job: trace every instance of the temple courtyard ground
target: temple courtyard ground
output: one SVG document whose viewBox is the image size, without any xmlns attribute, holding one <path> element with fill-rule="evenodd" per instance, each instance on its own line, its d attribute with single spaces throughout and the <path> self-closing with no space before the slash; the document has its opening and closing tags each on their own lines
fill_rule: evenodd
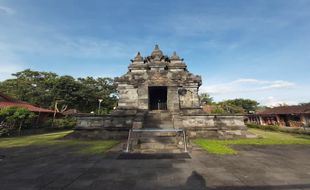
<svg viewBox="0 0 310 190">
<path fill-rule="evenodd" d="M 134 155 L 129 157 L 121 153 L 122 144 L 115 141 L 93 141 L 61 140 L 54 140 L 70 132 L 57 133 L 9 139 L 0 139 L 0 189 L 6 190 L 31 189 L 130 189 L 210 189 L 231 190 L 256 189 L 260 190 L 273 189 L 277 190 L 310 189 L 310 144 L 302 143 L 306 138 L 294 136 L 297 140 L 289 144 L 272 142 L 260 143 L 251 140 L 246 144 L 239 141 L 221 141 L 219 146 L 215 141 L 205 141 L 201 139 L 195 142 L 201 146 L 194 145 L 192 152 L 188 155 L 171 155 L 165 154 L 153 156 Z M 232 147 L 233 151 L 220 151 L 216 154 L 210 152 L 216 152 L 224 146 Z M 210 147 L 204 145 L 204 143 L 215 144 Z M 273 136 L 277 133 L 268 133 Z M 109 151 L 102 152 L 112 147 Z M 210 150 L 208 153 L 205 149 Z"/>
</svg>

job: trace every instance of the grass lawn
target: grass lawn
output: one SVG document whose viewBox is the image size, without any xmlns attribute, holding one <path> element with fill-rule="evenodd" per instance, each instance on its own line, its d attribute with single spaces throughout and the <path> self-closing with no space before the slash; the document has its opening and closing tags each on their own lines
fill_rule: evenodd
<svg viewBox="0 0 310 190">
<path fill-rule="evenodd" d="M 1 138 L 0 141 L 0 148 L 10 148 L 19 147 L 36 146 L 40 146 L 59 145 L 66 146 L 81 145 L 79 150 L 78 153 L 87 154 L 95 154 L 102 153 L 108 150 L 114 146 L 119 143 L 119 141 L 113 140 L 82 140 L 74 139 L 67 140 L 61 138 L 73 131 L 63 131 L 61 132 L 49 133 L 45 134 L 33 135 L 21 137 L 5 138 Z"/>
<path fill-rule="evenodd" d="M 202 139 L 196 139 L 195 138 L 194 143 L 198 145 L 209 152 L 209 153 L 218 154 L 223 154 L 223 155 L 227 154 L 231 155 L 233 154 L 237 154 L 238 152 L 230 147 L 230 145 L 238 145 L 242 144 L 247 145 L 273 145 L 286 144 L 284 145 L 291 144 L 310 144 L 310 136 L 308 135 L 297 135 L 279 132 L 275 132 L 265 131 L 258 129 L 249 129 L 249 131 L 258 135 L 262 137 L 263 138 L 255 139 L 244 139 L 228 140 L 224 140 Z"/>
</svg>

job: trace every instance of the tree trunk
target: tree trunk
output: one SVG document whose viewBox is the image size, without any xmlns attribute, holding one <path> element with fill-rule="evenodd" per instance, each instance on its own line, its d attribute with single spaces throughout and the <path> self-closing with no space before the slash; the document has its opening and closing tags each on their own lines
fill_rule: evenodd
<svg viewBox="0 0 310 190">
<path fill-rule="evenodd" d="M 20 123 L 18 133 L 20 137 L 21 135 L 21 130 L 23 122 L 21 121 Z"/>
</svg>

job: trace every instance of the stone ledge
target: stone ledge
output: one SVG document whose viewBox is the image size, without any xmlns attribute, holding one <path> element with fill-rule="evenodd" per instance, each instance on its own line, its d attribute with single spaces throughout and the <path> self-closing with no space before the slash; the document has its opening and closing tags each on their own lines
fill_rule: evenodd
<svg viewBox="0 0 310 190">
<path fill-rule="evenodd" d="M 78 130 L 80 131 L 84 130 L 88 131 L 86 130 L 90 131 L 94 130 L 109 131 L 128 131 L 131 129 L 127 127 L 82 127 L 78 126 L 74 128 L 74 130 Z"/>
</svg>

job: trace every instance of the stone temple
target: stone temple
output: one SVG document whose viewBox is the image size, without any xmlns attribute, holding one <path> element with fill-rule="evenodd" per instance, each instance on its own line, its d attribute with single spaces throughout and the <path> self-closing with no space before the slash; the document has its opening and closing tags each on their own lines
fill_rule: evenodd
<svg viewBox="0 0 310 190">
<path fill-rule="evenodd" d="M 198 94 L 198 90 L 201 84 L 201 77 L 193 74 L 188 71 L 186 65 L 180 57 L 175 53 L 170 57 L 164 55 L 157 45 L 151 54 L 151 55 L 144 58 L 138 53 L 129 66 L 129 70 L 128 73 L 116 79 L 119 95 L 118 109 L 150 110 L 148 111 L 157 110 L 165 110 L 171 113 L 178 112 L 183 109 L 200 109 L 200 106 Z"/>
<path fill-rule="evenodd" d="M 136 139 L 131 143 L 136 145 L 140 143 L 140 149 L 144 144 L 140 142 L 154 141 L 154 138 L 144 139 L 151 136 L 164 137 L 172 137 L 174 133 L 182 132 L 174 142 L 178 145 L 185 143 L 184 139 L 186 138 L 186 143 L 190 143 L 189 139 L 198 137 L 217 138 L 225 138 L 246 137 L 247 134 L 243 116 L 229 115 L 211 115 L 204 112 L 201 108 L 198 91 L 202 83 L 201 77 L 193 74 L 189 72 L 186 64 L 175 52 L 170 56 L 164 55 L 157 44 L 151 54 L 151 55 L 144 57 L 138 52 L 128 67 L 128 72 L 122 76 L 115 78 L 119 95 L 118 107 L 111 114 L 103 116 L 87 115 L 82 115 L 78 116 L 78 124 L 74 135 L 93 138 L 113 138 Z M 159 142 L 158 138 L 155 142 Z"/>
</svg>

